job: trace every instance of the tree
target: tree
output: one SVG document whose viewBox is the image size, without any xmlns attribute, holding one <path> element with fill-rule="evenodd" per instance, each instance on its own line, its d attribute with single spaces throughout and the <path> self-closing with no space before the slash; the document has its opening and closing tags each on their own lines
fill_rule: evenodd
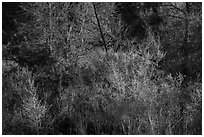
<svg viewBox="0 0 204 137">
<path fill-rule="evenodd" d="M 194 82 L 192 75 L 199 73 L 199 66 L 202 60 L 202 31 L 201 3 L 168 3 L 144 2 L 126 3 L 74 3 L 49 2 L 45 3 L 26 3 L 4 4 L 3 11 L 9 13 L 4 15 L 3 27 L 3 96 L 4 100 L 3 109 L 4 118 L 3 129 L 5 134 L 13 133 L 28 134 L 201 134 L 201 116 L 202 97 L 201 82 Z M 10 30 L 6 23 L 13 25 Z M 161 50 L 166 51 L 166 57 Z M 15 8 L 14 12 L 8 8 Z M 183 74 L 176 75 L 177 71 Z M 184 79 L 182 75 L 187 75 Z M 24 126 L 19 127 L 19 123 Z"/>
<path fill-rule="evenodd" d="M 187 75 L 189 77 L 195 76 L 199 71 L 197 68 L 197 72 L 194 71 L 193 66 L 189 66 L 189 63 L 197 57 L 196 61 L 201 59 L 195 53 L 201 48 L 201 42 L 197 43 L 199 40 L 200 42 L 200 37 L 193 36 L 197 33 L 201 34 L 201 31 L 196 31 L 190 28 L 198 28 L 201 24 L 201 22 L 200 17 L 201 19 L 199 8 L 199 4 L 187 3 L 164 3 L 160 6 L 162 7 L 163 16 L 166 17 L 166 21 L 167 25 L 162 29 L 162 47 L 163 45 L 165 51 L 167 51 L 166 60 L 165 64 L 167 69 L 171 65 L 176 65 L 178 69 L 166 71 L 173 73 L 171 74 L 175 74 L 180 71 L 183 75 Z M 179 61 L 176 62 L 172 60 L 177 60 L 178 57 Z M 183 62 L 184 64 L 179 63 L 179 62 Z M 196 8 L 197 9 L 196 12 L 194 12 Z M 193 56 L 190 59 L 189 56 Z M 172 56 L 174 57 L 176 58 L 172 58 Z M 191 39 L 193 38 L 194 40 Z"/>
<path fill-rule="evenodd" d="M 162 44 L 166 50 L 164 51 L 167 51 L 167 56 L 163 59 L 167 61 L 163 64 L 164 66 L 164 70 L 169 67 L 173 65 L 179 69 L 173 69 L 167 72 L 169 72 L 174 74 L 180 72 L 185 76 L 185 77 L 183 81 L 181 86 L 182 86 L 180 98 L 181 102 L 180 103 L 180 109 L 181 107 L 180 114 L 181 118 L 180 133 L 183 134 L 185 130 L 184 127 L 184 121 L 183 116 L 184 118 L 185 103 L 189 98 L 189 93 L 186 92 L 187 84 L 192 76 L 195 77 L 196 73 L 200 73 L 200 71 L 192 71 L 194 67 L 193 67 L 195 63 L 191 64 L 192 60 L 196 61 L 195 60 L 195 56 L 197 58 L 198 64 L 202 65 L 201 64 L 200 60 L 197 54 L 199 54 L 198 51 L 200 50 L 201 44 L 194 44 L 191 42 L 196 41 L 197 38 L 193 39 L 191 39 L 193 35 L 191 34 L 198 33 L 190 28 L 197 24 L 199 21 L 201 24 L 200 19 L 201 15 L 199 15 L 201 11 L 200 8 L 201 5 L 198 3 L 191 3 L 185 2 L 187 3 L 164 3 L 161 5 L 163 13 L 164 13 L 163 16 L 166 16 L 166 20 L 168 24 L 171 24 L 169 29 L 163 30 L 169 33 L 168 38 L 167 37 L 162 40 L 164 41 Z M 169 41 L 170 42 L 169 44 L 165 43 Z M 196 8 L 199 10 L 195 11 L 195 9 Z M 191 23 L 195 21 L 196 23 Z M 169 48 L 166 46 L 170 46 Z M 167 64 L 169 61 L 169 65 Z"/>
</svg>

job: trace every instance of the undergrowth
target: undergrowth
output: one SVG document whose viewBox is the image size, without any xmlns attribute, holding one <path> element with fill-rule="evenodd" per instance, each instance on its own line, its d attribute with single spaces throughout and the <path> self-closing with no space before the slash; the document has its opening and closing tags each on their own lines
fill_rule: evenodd
<svg viewBox="0 0 204 137">
<path fill-rule="evenodd" d="M 180 73 L 175 78 L 157 69 L 159 60 L 165 56 L 159 50 L 153 54 L 149 51 L 144 49 L 136 50 L 133 49 L 128 52 L 115 52 L 110 49 L 107 53 L 97 49 L 87 53 L 82 56 L 78 55 L 72 58 L 72 62 L 64 58 L 59 58 L 56 64 L 49 67 L 40 68 L 34 73 L 27 68 L 23 68 L 12 62 L 3 62 L 3 83 L 2 95 L 3 103 L 2 107 L 3 119 L 3 134 L 97 134 L 120 134 L 131 135 L 135 134 L 139 135 L 150 134 L 158 135 L 163 134 L 183 134 L 179 132 L 181 119 L 184 119 L 185 134 L 201 134 L 202 128 L 201 117 L 202 119 L 202 99 L 201 82 L 189 82 L 187 88 L 185 89 L 188 94 L 185 101 L 185 117 L 180 117 L 180 101 L 179 97 L 182 89 L 181 84 L 183 77 Z"/>
</svg>

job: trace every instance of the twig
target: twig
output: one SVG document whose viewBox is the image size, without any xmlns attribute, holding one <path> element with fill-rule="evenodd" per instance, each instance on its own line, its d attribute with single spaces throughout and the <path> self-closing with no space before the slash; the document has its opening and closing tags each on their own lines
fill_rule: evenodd
<svg viewBox="0 0 204 137">
<path fill-rule="evenodd" d="M 151 133 L 152 134 L 154 135 L 154 126 L 153 128 L 154 124 L 151 118 L 150 112 L 148 112 L 148 118 L 150 123 Z"/>
<path fill-rule="evenodd" d="M 171 128 L 173 129 L 183 118 L 182 116 Z"/>
</svg>

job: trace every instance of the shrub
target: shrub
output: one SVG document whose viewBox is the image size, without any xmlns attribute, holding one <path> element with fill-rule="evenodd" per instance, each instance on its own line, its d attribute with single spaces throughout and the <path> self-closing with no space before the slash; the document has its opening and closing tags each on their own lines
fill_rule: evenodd
<svg viewBox="0 0 204 137">
<path fill-rule="evenodd" d="M 202 126 L 200 122 L 202 109 L 201 108 L 202 101 L 201 92 L 201 86 L 200 82 L 196 82 L 188 83 L 186 90 L 189 96 L 190 100 L 185 100 L 185 115 L 181 118 L 180 109 L 181 84 L 184 77 L 180 74 L 174 77 L 166 74 L 157 69 L 157 63 L 163 55 L 159 52 L 150 53 L 148 50 L 133 50 L 129 52 L 115 52 L 111 50 L 106 53 L 100 50 L 94 50 L 84 55 L 76 57 L 71 64 L 68 59 L 60 58 L 54 66 L 42 68 L 33 73 L 26 69 L 17 66 L 15 71 L 9 75 L 5 68 L 3 80 L 4 81 L 3 88 L 3 133 L 6 134 L 128 134 L 179 134 L 181 119 L 184 119 L 184 127 L 187 134 L 193 134 L 201 132 Z"/>
</svg>

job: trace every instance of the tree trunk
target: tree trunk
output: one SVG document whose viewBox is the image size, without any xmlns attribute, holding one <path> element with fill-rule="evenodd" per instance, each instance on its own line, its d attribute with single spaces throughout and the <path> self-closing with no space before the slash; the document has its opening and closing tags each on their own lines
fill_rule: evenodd
<svg viewBox="0 0 204 137">
<path fill-rule="evenodd" d="M 188 70 L 187 66 L 188 58 L 189 51 L 188 50 L 188 44 L 189 30 L 188 32 L 189 24 L 189 18 L 188 20 L 189 14 L 189 4 L 190 3 L 186 2 L 186 6 L 185 9 L 186 7 L 185 11 L 186 9 L 185 16 L 185 33 L 183 43 L 181 47 L 181 51 L 183 59 L 182 66 L 181 65 L 182 69 L 182 72 L 180 72 L 184 75 L 184 79 L 181 85 L 182 89 L 181 87 L 180 103 L 180 111 L 181 121 L 180 130 L 180 134 L 185 134 L 185 130 L 184 127 L 185 123 L 184 118 L 185 102 L 187 96 L 186 89 L 186 85 L 188 80 L 187 73 L 188 75 Z"/>
</svg>

